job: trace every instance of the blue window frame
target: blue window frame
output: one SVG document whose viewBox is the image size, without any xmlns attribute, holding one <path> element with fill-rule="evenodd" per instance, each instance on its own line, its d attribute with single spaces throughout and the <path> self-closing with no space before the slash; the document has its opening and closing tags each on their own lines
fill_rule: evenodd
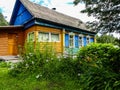
<svg viewBox="0 0 120 90">
<path fill-rule="evenodd" d="M 90 38 L 90 42 L 94 42 L 94 38 Z"/>
<path fill-rule="evenodd" d="M 65 47 L 69 47 L 69 34 L 65 34 Z"/>
<path fill-rule="evenodd" d="M 78 35 L 75 35 L 75 48 L 79 48 L 79 42 L 78 44 L 79 39 Z"/>
<path fill-rule="evenodd" d="M 87 44 L 87 39 L 85 35 L 84 37 L 84 46 L 88 45 Z"/>
</svg>

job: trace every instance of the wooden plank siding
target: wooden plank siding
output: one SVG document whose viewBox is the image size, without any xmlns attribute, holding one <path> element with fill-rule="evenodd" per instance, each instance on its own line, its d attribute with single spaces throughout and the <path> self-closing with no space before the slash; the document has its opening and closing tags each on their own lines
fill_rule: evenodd
<svg viewBox="0 0 120 90">
<path fill-rule="evenodd" d="M 0 56 L 9 55 L 15 55 L 19 54 L 19 49 L 20 45 L 22 47 L 24 44 L 24 32 L 23 31 L 16 28 L 16 30 L 5 30 L 7 29 L 3 30 L 0 30 Z"/>
<path fill-rule="evenodd" d="M 34 32 L 35 34 L 35 38 L 34 36 L 35 40 L 34 43 L 36 43 L 38 39 L 38 32 L 46 32 L 59 34 L 59 37 L 60 41 L 58 42 L 40 42 L 40 48 L 49 47 L 50 46 L 51 48 L 51 46 L 55 48 L 53 49 L 55 49 L 57 53 L 62 53 L 63 51 L 63 41 L 62 30 L 48 27 L 40 26 L 32 26 L 32 27 L 26 30 L 25 31 L 25 36 L 27 39 L 27 34 L 31 32 Z M 47 45 L 47 46 L 46 47 L 46 45 Z"/>
<path fill-rule="evenodd" d="M 8 53 L 8 37 L 7 33 L 3 32 L 1 32 L 0 35 L 0 55 L 7 55 Z"/>
</svg>

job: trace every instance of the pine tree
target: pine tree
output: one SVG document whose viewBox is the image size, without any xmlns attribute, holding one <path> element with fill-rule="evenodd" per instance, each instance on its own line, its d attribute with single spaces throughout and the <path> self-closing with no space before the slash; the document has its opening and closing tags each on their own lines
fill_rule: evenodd
<svg viewBox="0 0 120 90">
<path fill-rule="evenodd" d="M 0 26 L 4 26 L 8 25 L 8 23 L 5 19 L 2 13 L 0 13 Z"/>
</svg>

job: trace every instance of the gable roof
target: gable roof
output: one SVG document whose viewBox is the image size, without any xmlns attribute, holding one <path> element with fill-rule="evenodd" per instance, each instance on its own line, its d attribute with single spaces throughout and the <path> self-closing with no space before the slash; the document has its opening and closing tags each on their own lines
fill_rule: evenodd
<svg viewBox="0 0 120 90">
<path fill-rule="evenodd" d="M 77 28 L 89 31 L 86 27 L 86 25 L 80 20 L 69 16 L 55 11 L 43 6 L 41 6 L 37 4 L 31 2 L 27 0 L 20 0 L 20 1 L 24 6 L 30 13 L 34 18 L 36 18 L 40 19 L 45 20 L 59 24 L 65 25 L 68 26 Z"/>
</svg>

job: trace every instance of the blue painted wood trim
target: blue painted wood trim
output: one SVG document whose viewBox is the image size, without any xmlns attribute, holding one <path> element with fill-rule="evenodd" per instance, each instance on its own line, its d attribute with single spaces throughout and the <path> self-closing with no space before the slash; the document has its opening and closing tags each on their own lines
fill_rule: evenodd
<svg viewBox="0 0 120 90">
<path fill-rule="evenodd" d="M 78 41 L 79 43 L 78 39 L 79 39 L 78 35 L 75 35 L 75 48 L 78 48 L 79 46 L 79 44 Z"/>
<path fill-rule="evenodd" d="M 18 0 L 16 0 L 15 4 L 12 15 L 10 21 L 10 25 L 13 25 L 17 15 L 20 4 L 20 1 Z"/>
<path fill-rule="evenodd" d="M 28 22 L 27 21 L 25 25 L 24 23 L 25 28 L 28 28 L 34 25 L 37 25 L 49 27 L 60 29 L 62 30 L 65 29 L 66 31 L 79 33 L 82 34 L 87 34 L 93 36 L 95 36 L 95 33 L 89 32 L 89 33 L 84 31 L 84 32 L 79 29 L 72 29 L 68 27 L 64 26 L 65 27 L 57 25 L 52 23 L 52 24 L 40 21 L 38 21 L 34 18 L 31 18 Z M 31 23 L 32 21 L 32 25 Z M 30 24 L 30 25 L 29 26 L 29 24 Z"/>
<path fill-rule="evenodd" d="M 32 16 L 25 7 L 24 7 L 21 3 L 17 14 L 16 19 L 14 22 L 14 25 L 22 25 L 26 22 L 30 20 L 32 17 Z"/>
<path fill-rule="evenodd" d="M 52 23 L 52 24 L 48 22 L 47 23 L 42 21 L 36 20 L 35 24 L 43 26 L 52 27 L 52 28 L 65 29 L 67 31 L 74 32 L 82 34 L 86 34 L 94 36 L 96 35 L 96 33 L 82 30 L 83 29 L 71 28 L 66 26 L 58 25 L 54 24 L 56 23 Z"/>
<path fill-rule="evenodd" d="M 25 23 L 24 25 L 24 29 L 30 28 L 30 27 L 35 25 L 35 21 L 36 20 L 32 19 L 30 21 Z"/>
<path fill-rule="evenodd" d="M 22 25 L 26 22 L 31 18 L 34 17 L 32 15 L 25 7 L 20 1 L 21 0 L 16 0 L 16 1 L 13 11 L 10 22 L 10 25 Z M 22 20 L 21 21 L 21 19 L 22 19 Z"/>
<path fill-rule="evenodd" d="M 90 42 L 94 42 L 94 38 L 90 38 Z"/>
<path fill-rule="evenodd" d="M 65 34 L 65 47 L 69 47 L 69 34 Z"/>
<path fill-rule="evenodd" d="M 87 39 L 85 35 L 83 39 L 84 45 L 85 47 L 87 44 Z"/>
</svg>

